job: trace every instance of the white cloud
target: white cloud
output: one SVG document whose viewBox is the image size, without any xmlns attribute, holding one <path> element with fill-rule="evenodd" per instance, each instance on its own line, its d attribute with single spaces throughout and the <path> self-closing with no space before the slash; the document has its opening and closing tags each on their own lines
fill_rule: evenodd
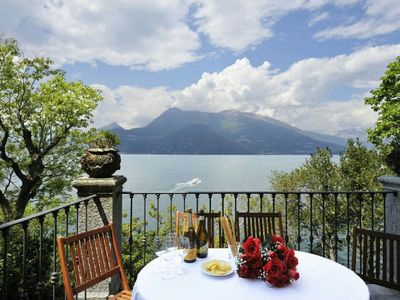
<svg viewBox="0 0 400 300">
<path fill-rule="evenodd" d="M 99 104 L 99 106 L 94 115 L 95 126 L 100 127 L 115 122 L 125 128 L 129 128 L 140 127 L 147 124 L 152 119 L 160 114 L 168 108 L 174 100 L 170 92 L 164 87 L 157 87 L 148 89 L 132 86 L 121 86 L 115 89 L 111 89 L 104 85 L 95 84 L 93 87 L 101 91 L 104 98 L 103 102 Z"/>
<path fill-rule="evenodd" d="M 334 134 L 339 131 L 350 128 L 360 128 L 365 129 L 371 126 L 376 118 L 376 113 L 372 111 L 369 107 L 365 105 L 361 99 L 354 99 L 347 101 L 340 102 L 330 101 L 325 103 L 312 105 L 303 106 L 286 110 L 280 110 L 277 112 L 275 117 L 294 126 L 305 130 L 328 134 Z"/>
<path fill-rule="evenodd" d="M 49 0 L 35 1 L 33 5 L 31 0 L 2 0 L 0 14 L 0 31 L 20 41 L 27 55 L 40 55 L 52 57 L 58 65 L 77 62 L 96 64 L 97 60 L 110 65 L 128 66 L 132 68 L 155 71 L 176 68 L 184 64 L 199 60 L 204 54 L 199 54 L 203 47 L 200 34 L 204 35 L 214 47 L 240 52 L 257 45 L 274 35 L 273 27 L 281 18 L 296 10 L 308 10 L 313 11 L 322 8 L 328 4 L 339 6 L 353 4 L 359 0 L 289 0 L 285 1 L 267 0 L 234 0 L 226 1 L 204 0 L 129 0 L 113 1 L 93 0 L 89 1 L 73 0 Z M 309 22 L 313 23 L 326 17 L 326 13 Z M 381 9 L 377 6 L 369 8 L 372 12 Z"/>
<path fill-rule="evenodd" d="M 309 20 L 308 25 L 309 27 L 313 26 L 318 23 L 322 21 L 327 19 L 329 16 L 329 12 L 326 11 L 317 15 L 315 15 Z"/>
<path fill-rule="evenodd" d="M 283 1 L 269 0 L 234 0 L 226 1 L 204 0 L 192 0 L 196 8 L 193 15 L 195 22 L 198 27 L 198 31 L 207 36 L 210 41 L 214 46 L 231 50 L 235 52 L 240 52 L 257 45 L 266 39 L 270 38 L 274 35 L 273 26 L 283 17 L 294 11 L 303 10 L 308 10 L 313 11 L 323 7 L 328 4 L 332 4 L 339 7 L 352 5 L 362 0 L 287 0 Z M 329 17 L 326 11 L 309 22 L 315 23 Z"/>
<path fill-rule="evenodd" d="M 315 34 L 314 37 L 321 40 L 336 38 L 350 38 L 365 39 L 391 33 L 400 30 L 400 6 L 398 0 L 367 0 L 364 6 L 365 14 L 362 18 L 355 22 L 326 29 Z"/>
<path fill-rule="evenodd" d="M 0 31 L 16 38 L 21 42 L 27 55 L 41 55 L 51 57 L 59 64 L 78 62 L 89 62 L 94 63 L 99 60 L 107 64 L 128 66 L 134 68 L 145 68 L 154 71 L 173 68 L 198 59 L 196 52 L 200 46 L 200 40 L 197 33 L 191 30 L 186 22 L 189 6 L 186 1 L 170 1 L 164 0 L 108 1 L 94 0 L 87 2 L 77 0 L 59 1 L 49 0 L 32 3 L 28 0 L 3 0 L 0 15 Z"/>
<path fill-rule="evenodd" d="M 304 9 L 313 9 L 326 4 L 327 0 L 292 0 L 286 1 L 264 0 L 255 0 L 251 1 L 245 0 L 218 1 L 212 0 L 199 0 L 195 2 L 197 8 L 194 13 L 194 18 L 199 31 L 207 36 L 212 44 L 218 47 L 225 48 L 237 52 L 241 52 L 252 46 L 259 44 L 264 40 L 273 36 L 273 32 L 272 27 L 280 18 L 295 10 Z"/>
<path fill-rule="evenodd" d="M 340 6 L 350 6 L 358 3 L 363 1 L 365 0 L 334 0 L 335 5 Z"/>
<path fill-rule="evenodd" d="M 187 110 L 197 110 L 213 112 L 229 109 L 258 113 L 278 119 L 306 130 L 321 130 L 321 132 L 331 133 L 346 128 L 371 126 L 376 117 L 369 107 L 363 104 L 363 99 L 367 92 L 376 86 L 388 63 L 394 60 L 400 51 L 400 44 L 360 49 L 349 55 L 341 55 L 329 58 L 311 58 L 299 61 L 291 66 L 288 70 L 280 72 L 273 69 L 269 63 L 265 62 L 259 66 L 252 66 L 247 58 L 240 59 L 220 72 L 210 73 L 204 73 L 197 83 L 191 85 L 181 90 L 170 91 L 163 87 L 151 89 L 141 89 L 133 87 L 122 87 L 112 91 L 111 99 L 122 98 L 118 104 L 101 107 L 97 115 L 102 117 L 109 122 L 122 120 L 124 127 L 143 126 L 157 116 L 169 106 L 174 106 Z M 337 93 L 341 88 L 353 89 L 355 96 L 345 99 L 338 99 Z M 113 114 L 114 119 L 109 118 L 107 114 Z M 113 103 L 117 100 L 109 100 Z"/>
</svg>

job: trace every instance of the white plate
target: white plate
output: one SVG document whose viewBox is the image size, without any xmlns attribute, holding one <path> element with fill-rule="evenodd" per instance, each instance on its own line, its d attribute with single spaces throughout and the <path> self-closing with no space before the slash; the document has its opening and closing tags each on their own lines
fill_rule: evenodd
<svg viewBox="0 0 400 300">
<path fill-rule="evenodd" d="M 202 272 L 208 275 L 216 277 L 221 277 L 226 276 L 232 274 L 235 270 L 234 266 L 229 262 L 224 260 L 212 260 L 212 261 L 216 261 L 219 263 L 225 263 L 230 265 L 231 269 L 225 273 L 221 274 L 217 274 L 210 272 L 205 268 L 205 264 L 211 261 L 211 260 L 209 260 L 205 262 L 201 265 L 201 268 Z"/>
</svg>

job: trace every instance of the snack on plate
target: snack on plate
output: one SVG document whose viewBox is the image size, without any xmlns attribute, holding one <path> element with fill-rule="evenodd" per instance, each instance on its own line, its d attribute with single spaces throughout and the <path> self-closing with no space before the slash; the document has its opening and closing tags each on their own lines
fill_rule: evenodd
<svg viewBox="0 0 400 300">
<path fill-rule="evenodd" d="M 227 273 L 232 270 L 230 269 L 232 268 L 230 264 L 225 262 L 223 262 L 216 260 L 213 260 L 209 261 L 204 264 L 204 269 L 208 272 L 217 275 L 222 275 Z"/>
</svg>

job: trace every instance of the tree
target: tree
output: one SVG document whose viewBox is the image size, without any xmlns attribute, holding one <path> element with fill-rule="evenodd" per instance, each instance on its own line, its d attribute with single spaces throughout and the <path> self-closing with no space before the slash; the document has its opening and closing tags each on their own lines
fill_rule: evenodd
<svg viewBox="0 0 400 300">
<path fill-rule="evenodd" d="M 30 58 L 23 57 L 18 44 L 15 40 L 0 36 L 0 182 L 0 205 L 5 221 L 22 217 L 28 204 L 34 199 L 38 208 L 46 204 L 47 200 L 55 196 L 64 196 L 72 178 L 79 174 L 78 161 L 82 146 L 87 136 L 82 130 L 88 126 L 94 109 L 102 98 L 98 91 L 79 82 L 67 82 L 63 71 L 51 67 L 53 63 L 50 59 L 40 57 Z"/>
<path fill-rule="evenodd" d="M 376 179 L 377 177 L 390 172 L 382 157 L 376 150 L 367 148 L 358 141 L 349 140 L 345 151 L 341 153 L 339 163 L 335 163 L 329 150 L 325 149 L 318 149 L 303 165 L 291 172 L 275 172 L 270 179 L 271 185 L 274 190 L 281 191 L 377 191 L 383 188 Z M 314 253 L 328 254 L 331 258 L 335 258 L 335 246 L 337 245 L 339 249 L 345 245 L 344 237 L 336 242 L 336 235 L 343 237 L 347 235 L 347 214 L 351 225 L 361 224 L 365 228 L 371 228 L 371 206 L 374 200 L 368 195 L 353 195 L 348 199 L 345 195 L 338 195 L 336 199 L 333 195 L 314 194 L 312 208 L 313 216 L 312 229 L 309 221 L 311 207 L 311 200 L 305 196 L 300 203 L 301 207 L 301 229 L 307 241 L 308 234 L 312 232 L 314 236 Z M 297 220 L 297 202 L 294 195 L 289 200 L 288 218 L 289 228 L 296 228 Z M 375 229 L 383 225 L 383 202 L 375 201 L 374 207 Z M 291 240 L 295 240 L 297 232 L 288 232 Z M 347 199 L 350 203 L 347 208 Z M 323 246 L 326 252 L 322 253 Z M 320 237 L 325 236 L 325 241 Z M 279 207 L 281 211 L 285 208 Z"/>
<path fill-rule="evenodd" d="M 382 185 L 377 181 L 377 177 L 386 174 L 392 174 L 392 172 L 384 162 L 384 159 L 380 153 L 375 149 L 369 149 L 361 143 L 358 139 L 354 141 L 355 140 L 350 139 L 344 152 L 340 156 L 339 170 L 340 180 L 340 190 L 347 191 L 375 191 L 382 190 Z"/>
<path fill-rule="evenodd" d="M 398 174 L 400 174 L 400 56 L 398 56 L 395 61 L 389 64 L 384 74 L 381 78 L 381 82 L 378 88 L 371 91 L 372 96 L 364 99 L 365 103 L 371 105 L 372 109 L 378 113 L 378 118 L 374 128 L 368 130 L 368 136 L 370 141 L 386 156 L 386 160 L 392 169 Z"/>
</svg>

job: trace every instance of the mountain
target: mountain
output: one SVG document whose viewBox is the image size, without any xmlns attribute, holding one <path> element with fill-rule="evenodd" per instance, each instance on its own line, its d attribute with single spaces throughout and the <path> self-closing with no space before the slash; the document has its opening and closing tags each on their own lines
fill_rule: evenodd
<svg viewBox="0 0 400 300">
<path fill-rule="evenodd" d="M 183 111 L 177 108 L 170 108 L 145 127 L 126 130 L 114 123 L 103 128 L 115 132 L 121 139 L 120 151 L 124 153 L 184 154 L 309 154 L 315 152 L 317 147 L 329 147 L 334 154 L 343 150 L 345 141 L 337 137 L 304 131 L 274 119 L 256 114 L 229 110 L 216 113 L 211 113 L 195 111 Z"/>
</svg>

